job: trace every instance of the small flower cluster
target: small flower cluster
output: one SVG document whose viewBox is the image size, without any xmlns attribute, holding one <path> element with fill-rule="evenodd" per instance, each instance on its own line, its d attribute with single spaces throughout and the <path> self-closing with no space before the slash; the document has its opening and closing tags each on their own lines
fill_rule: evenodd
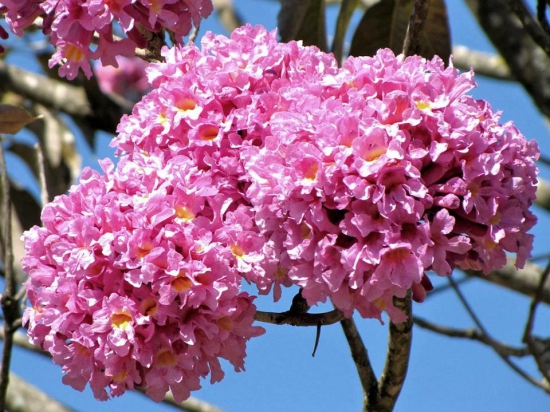
<svg viewBox="0 0 550 412">
<path fill-rule="evenodd" d="M 166 29 L 173 33 L 177 39 L 190 33 L 192 25 L 198 26 L 200 19 L 208 17 L 213 9 L 212 0 L 183 0 L 179 1 L 163 0 L 3 0 L 0 4 L 0 13 L 4 13 L 9 27 L 13 33 L 22 36 L 24 30 L 36 22 L 37 18 L 41 18 L 44 34 L 49 35 L 56 50 L 49 63 L 50 67 L 60 64 L 59 75 L 73 80 L 81 68 L 88 78 L 93 75 L 89 61 L 100 59 L 103 65 L 111 65 L 117 67 L 116 56 L 133 56 L 136 47 L 142 48 L 146 46 L 145 32 L 156 33 Z M 117 32 L 126 34 L 127 38 L 117 38 Z"/>
<path fill-rule="evenodd" d="M 94 68 L 94 73 L 101 90 L 105 93 L 110 94 L 114 93 L 132 102 L 137 102 L 150 88 L 146 73 L 147 62 L 137 57 L 131 58 L 117 57 L 118 67 L 97 65 Z"/>
<path fill-rule="evenodd" d="M 349 317 L 356 309 L 362 317 L 380 319 L 384 311 L 397 323 L 405 317 L 391 302 L 411 291 L 419 302 L 431 287 L 428 271 L 446 277 L 456 267 L 489 271 L 504 264 L 506 251 L 518 254 L 516 265 L 521 268 L 530 252 L 535 217 L 528 209 L 535 196 L 537 145 L 527 141 L 510 122 L 502 125 L 488 103 L 464 94 L 475 85 L 471 73 L 461 74 L 438 59 L 404 58 L 382 49 L 373 57 L 350 58 L 340 70 L 332 56 L 296 42 L 278 44 L 275 33 L 260 27 L 244 26 L 228 37 L 205 35 L 201 50 L 193 45 L 164 50 L 165 61 L 147 68 L 152 89 L 121 122 L 112 144 L 122 156 L 116 168 L 106 161 L 103 175 L 86 169 L 79 185 L 50 204 L 43 213 L 44 228 L 34 228 L 25 234 L 26 257 L 22 264 L 31 277 L 27 285 L 32 306 L 26 312 L 31 339 L 54 355 L 54 360 L 64 366 L 65 381 L 80 389 L 89 381 L 98 399 L 106 398 L 105 386 L 115 395 L 139 385 L 157 400 L 170 388 L 180 401 L 199 386 L 199 378 L 211 372 L 214 382 L 222 377 L 217 358 L 229 359 L 237 369 L 242 369 L 246 340 L 263 332 L 252 325 L 254 311 L 253 298 L 239 291 L 241 278 L 256 285 L 261 295 L 271 293 L 279 300 L 282 286 L 298 285 L 310 306 L 330 300 Z"/>
<path fill-rule="evenodd" d="M 237 371 L 244 370 L 246 340 L 263 333 L 263 328 L 252 326 L 255 310 L 252 296 L 240 291 L 241 279 L 235 268 L 235 258 L 218 233 L 223 223 L 221 219 L 225 200 L 224 190 L 217 190 L 210 180 L 184 158 L 175 158 L 163 165 L 155 158 L 144 157 L 131 163 L 123 157 L 115 170 L 110 160 L 102 161 L 103 175 L 89 169 L 84 170 L 79 185 L 46 206 L 42 214 L 43 228 L 36 227 L 24 234 L 26 256 L 22 262 L 29 275 L 28 297 L 33 306 L 27 309 L 24 316 L 32 342 L 51 353 L 55 362 L 63 366 L 64 382 L 81 391 L 89 381 L 96 399 L 108 400 L 107 386 L 111 396 L 121 395 L 126 389 L 143 388 L 152 399 L 160 401 L 170 389 L 178 403 L 185 400 L 192 390 L 200 388 L 200 378 L 210 374 L 212 383 L 223 379 L 219 358 L 227 359 Z M 240 219 L 241 210 L 237 208 L 231 214 Z"/>
</svg>

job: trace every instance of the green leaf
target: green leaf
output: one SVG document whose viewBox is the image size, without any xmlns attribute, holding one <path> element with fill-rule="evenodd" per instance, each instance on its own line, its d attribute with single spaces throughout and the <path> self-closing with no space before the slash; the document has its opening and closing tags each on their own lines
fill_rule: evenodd
<svg viewBox="0 0 550 412">
<path fill-rule="evenodd" d="M 287 42 L 293 40 L 302 40 L 305 45 L 315 45 L 324 51 L 328 51 L 327 37 L 326 33 L 325 0 L 281 0 L 281 8 L 278 15 L 278 27 L 282 42 Z"/>
<path fill-rule="evenodd" d="M 390 48 L 397 54 L 401 53 L 406 34 L 412 6 L 412 0 L 381 0 L 366 9 L 353 37 L 350 49 L 350 55 L 357 56 L 367 56 L 374 55 L 379 48 Z M 446 63 L 451 53 L 451 38 L 446 9 L 445 0 L 431 0 L 427 18 L 424 26 L 421 55 L 429 60 L 435 55 L 440 56 Z"/>
</svg>

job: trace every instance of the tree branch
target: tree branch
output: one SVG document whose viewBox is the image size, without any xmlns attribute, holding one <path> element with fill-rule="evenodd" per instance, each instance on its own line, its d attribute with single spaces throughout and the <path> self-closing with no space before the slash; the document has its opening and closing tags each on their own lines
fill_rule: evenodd
<svg viewBox="0 0 550 412">
<path fill-rule="evenodd" d="M 503 268 L 495 270 L 487 275 L 485 275 L 481 272 L 470 270 L 464 271 L 467 275 L 502 286 L 534 298 L 541 278 L 542 270 L 538 266 L 528 262 L 523 269 L 516 269 L 513 263 L 513 259 L 508 259 L 508 263 Z M 550 281 L 545 282 L 540 301 L 550 305 Z"/>
<path fill-rule="evenodd" d="M 88 94 L 85 88 L 48 78 L 48 77 L 12 66 L 0 60 L 0 87 L 4 90 L 8 90 L 48 107 L 58 110 L 83 121 L 95 129 L 100 129 L 114 134 L 122 115 L 131 112 L 132 106 L 119 104 L 104 94 Z"/>
<path fill-rule="evenodd" d="M 386 356 L 386 362 L 380 379 L 379 388 L 379 402 L 377 406 L 376 412 L 392 412 L 405 380 L 408 368 L 411 348 L 413 323 L 412 316 L 412 302 L 410 290 L 405 298 L 394 298 L 394 305 L 403 312 L 409 318 L 404 322 L 396 324 L 391 321 L 389 327 L 388 352 Z"/>
<path fill-rule="evenodd" d="M 550 261 L 549 261 L 540 279 L 539 285 L 533 298 L 530 306 L 529 313 L 523 336 L 523 342 L 527 344 L 534 357 L 539 370 L 546 381 L 546 382 L 550 384 L 550 371 L 543 357 L 544 353 L 540 351 L 536 341 L 532 333 L 535 321 L 536 313 L 537 308 L 541 300 L 544 290 L 544 286 L 550 276 Z"/>
<path fill-rule="evenodd" d="M 11 412 L 71 412 L 74 410 L 50 397 L 35 387 L 26 382 L 14 374 L 10 372 L 10 385 L 6 399 L 6 407 Z"/>
<path fill-rule="evenodd" d="M 13 251 L 12 244 L 11 215 L 10 184 L 8 179 L 2 143 L 0 142 L 0 192 L 1 231 L 0 236 L 1 240 L 4 271 L 4 278 L 5 286 L 0 301 L 4 317 L 4 333 L 5 337 L 2 352 L 2 358 L 0 370 L 0 410 L 4 412 L 6 404 L 6 397 L 10 374 L 10 368 L 13 343 L 13 335 L 20 326 L 21 322 L 19 308 L 19 304 L 15 297 L 17 293 L 17 285 L 13 267 Z"/>
<path fill-rule="evenodd" d="M 505 60 L 500 56 L 473 50 L 461 45 L 455 45 L 452 50 L 454 66 L 464 71 L 469 71 L 472 67 L 476 74 L 485 76 L 501 80 L 512 81 L 514 80 L 507 65 Z"/>
<path fill-rule="evenodd" d="M 428 13 L 429 5 L 429 0 L 414 0 L 413 3 L 409 22 L 405 38 L 403 49 L 403 54 L 406 56 L 410 56 L 420 54 L 422 43 L 422 33 L 425 21 Z"/>
<path fill-rule="evenodd" d="M 349 346 L 353 360 L 355 364 L 363 390 L 364 402 L 363 410 L 367 411 L 369 406 L 378 404 L 378 382 L 372 367 L 368 356 L 368 352 L 359 333 L 353 318 L 346 318 L 340 322 Z"/>
<path fill-rule="evenodd" d="M 479 342 L 491 347 L 493 350 L 506 356 L 523 357 L 532 355 L 528 348 L 522 347 L 514 347 L 498 341 L 476 329 L 461 329 L 453 328 L 436 324 L 419 317 L 413 317 L 413 322 L 419 327 L 448 337 L 468 339 Z"/>
<path fill-rule="evenodd" d="M 539 25 L 529 9 L 523 0 L 510 0 L 511 7 L 515 14 L 522 23 L 525 29 L 536 43 L 550 56 L 550 38 L 540 25 Z"/>
<path fill-rule="evenodd" d="M 514 78 L 521 83 L 536 105 L 543 114 L 550 117 L 550 70 L 550 58 L 535 42 L 511 10 L 508 0 L 465 0 L 482 28 L 496 48 L 506 61 Z"/>
<path fill-rule="evenodd" d="M 254 318 L 256 321 L 273 324 L 280 325 L 288 324 L 294 326 L 307 326 L 330 325 L 341 321 L 345 318 L 342 313 L 336 309 L 329 312 L 317 314 L 303 313 L 296 313 L 293 311 L 289 311 L 278 313 L 272 312 L 256 311 Z"/>
<path fill-rule="evenodd" d="M 221 23 L 226 30 L 230 33 L 237 28 L 243 26 L 245 23 L 243 18 L 238 13 L 235 9 L 232 0 L 213 0 L 213 5 L 216 12 Z"/>
<path fill-rule="evenodd" d="M 481 333 L 489 337 L 490 336 L 483 324 L 467 301 L 464 295 L 452 278 L 452 276 L 447 277 L 447 278 L 463 306 L 470 316 L 472 320 Z M 522 369 L 509 359 L 509 357 L 497 351 L 497 355 L 513 370 L 530 383 L 542 389 L 546 392 L 550 393 L 550 384 L 547 382 L 540 382 L 532 377 Z"/>
</svg>

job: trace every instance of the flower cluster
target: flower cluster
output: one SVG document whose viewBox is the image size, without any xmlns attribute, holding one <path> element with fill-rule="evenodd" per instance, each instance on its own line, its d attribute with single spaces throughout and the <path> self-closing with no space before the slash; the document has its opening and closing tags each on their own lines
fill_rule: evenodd
<svg viewBox="0 0 550 412">
<path fill-rule="evenodd" d="M 142 387 L 156 400 L 170 387 L 180 400 L 199 385 L 199 378 L 211 371 L 213 381 L 221 379 L 218 357 L 230 360 L 237 370 L 242 368 L 246 340 L 262 332 L 251 324 L 255 309 L 250 296 L 239 291 L 241 278 L 257 286 L 260 294 L 272 293 L 279 300 L 282 286 L 298 285 L 310 306 L 330 299 L 348 317 L 356 310 L 363 317 L 380 319 L 384 311 L 397 323 L 405 317 L 391 302 L 411 291 L 418 302 L 432 286 L 426 273 L 448 276 L 455 267 L 489 271 L 504 264 L 507 252 L 517 253 L 516 266 L 521 267 L 530 253 L 535 216 L 528 210 L 535 196 L 537 145 L 527 141 L 510 122 L 502 125 L 488 103 L 464 94 L 475 85 L 471 73 L 461 74 L 438 59 L 404 58 L 382 49 L 374 57 L 350 58 L 340 69 L 332 56 L 296 42 L 278 44 L 275 33 L 260 27 L 244 26 L 229 37 L 205 35 L 201 50 L 193 45 L 163 50 L 165 61 L 147 68 L 152 89 L 121 122 L 113 142 L 121 158 L 117 166 L 103 162 L 104 175 L 85 170 L 80 184 L 43 211 L 44 228 L 34 228 L 25 234 L 29 297 L 33 306 L 26 311 L 31 339 L 46 348 L 65 369 L 65 381 L 80 389 L 89 380 L 98 398 L 106 398 L 105 386 L 116 396 L 127 388 Z"/>
<path fill-rule="evenodd" d="M 535 224 L 535 216 L 528 210 L 535 196 L 537 144 L 526 140 L 510 122 L 503 125 L 488 103 L 464 94 L 475 86 L 472 73 L 460 73 L 437 58 L 429 62 L 420 57 L 397 57 L 389 50 L 380 50 L 375 57 L 349 58 L 340 70 L 333 56 L 295 42 L 279 44 L 274 33 L 248 26 L 234 32 L 231 38 L 206 35 L 201 50 L 192 46 L 172 49 L 165 56 L 166 62 L 152 67 L 149 76 L 154 89 L 121 124 L 113 145 L 137 158 L 144 151 L 164 159 L 182 155 L 209 172 L 253 210 L 251 231 L 241 233 L 237 244 L 242 275 L 266 294 L 274 284 L 276 300 L 280 295 L 280 286 L 299 285 L 310 306 L 329 299 L 349 317 L 355 309 L 363 316 L 379 318 L 385 309 L 395 321 L 404 318 L 393 306 L 392 299 L 412 289 L 415 300 L 422 301 L 431 284 L 425 272 L 449 275 L 455 266 L 488 271 L 505 265 L 506 251 L 518 254 L 517 266 L 522 267 L 531 250 L 532 235 L 525 233 Z"/>
<path fill-rule="evenodd" d="M 210 180 L 184 158 L 175 158 L 163 165 L 154 157 L 132 162 L 122 157 L 115 171 L 111 161 L 102 161 L 103 175 L 89 169 L 83 172 L 80 184 L 45 207 L 42 214 L 43 228 L 35 227 L 24 235 L 26 255 L 22 262 L 29 275 L 28 297 L 32 305 L 24 314 L 32 342 L 51 353 L 55 362 L 63 366 L 65 383 L 81 391 L 89 381 L 96 398 L 103 400 L 109 397 L 105 389 L 109 387 L 111 396 L 121 395 L 126 389 L 143 388 L 152 399 L 160 401 L 170 388 L 177 402 L 187 399 L 191 391 L 200 388 L 200 378 L 211 373 L 211 383 L 223 379 L 219 358 L 227 359 L 237 371 L 244 370 L 245 345 L 247 340 L 263 333 L 263 329 L 252 325 L 255 308 L 252 297 L 240 290 L 241 279 L 236 270 L 235 257 L 219 234 L 225 197 L 222 189 L 216 189 Z M 231 214 L 242 221 L 246 213 L 237 208 Z"/>
<path fill-rule="evenodd" d="M 146 75 L 147 62 L 137 57 L 131 58 L 117 57 L 118 67 L 98 65 L 94 67 L 94 73 L 101 90 L 105 93 L 110 94 L 114 93 L 132 102 L 138 101 L 150 88 Z"/>
<path fill-rule="evenodd" d="M 212 0 L 183 0 L 179 1 L 167 0 L 2 0 L 0 4 L 0 13 L 4 13 L 10 30 L 19 36 L 23 35 L 23 30 L 32 25 L 38 18 L 42 18 L 43 32 L 50 36 L 52 44 L 56 47 L 56 51 L 50 60 L 50 68 L 60 63 L 59 75 L 73 80 L 81 68 L 88 78 L 93 74 L 89 61 L 100 59 L 103 65 L 111 65 L 117 67 L 116 56 L 133 56 L 136 47 L 142 48 L 146 46 L 146 34 L 159 33 L 165 29 L 174 34 L 176 39 L 189 34 L 193 25 L 198 26 L 200 19 L 208 17 L 213 9 Z M 120 38 L 123 33 L 128 37 Z"/>
</svg>

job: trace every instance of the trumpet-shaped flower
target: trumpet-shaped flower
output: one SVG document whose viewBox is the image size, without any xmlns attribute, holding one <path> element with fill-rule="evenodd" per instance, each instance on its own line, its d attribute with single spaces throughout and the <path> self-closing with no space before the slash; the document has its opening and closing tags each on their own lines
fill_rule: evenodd
<svg viewBox="0 0 550 412">
<path fill-rule="evenodd" d="M 193 45 L 163 50 L 165 61 L 148 67 L 148 78 L 153 89 L 122 120 L 112 144 L 122 157 L 116 167 L 105 161 L 103 174 L 86 170 L 80 184 L 45 208 L 42 217 L 45 227 L 29 230 L 24 237 L 27 255 L 22 263 L 31 276 L 28 284 L 31 307 L 25 313 L 31 339 L 54 354 L 54 360 L 64 366 L 67 382 L 80 389 L 89 380 L 98 398 L 106 398 L 105 386 L 116 396 L 124 390 L 142 386 L 156 400 L 169 389 L 181 400 L 199 386 L 199 378 L 210 373 L 212 382 L 222 379 L 218 358 L 228 359 L 238 371 L 242 369 L 246 341 L 262 331 L 251 325 L 255 309 L 251 297 L 239 290 L 242 279 L 257 286 L 259 293 L 280 297 L 282 287 L 297 285 L 310 306 L 330 300 L 349 317 L 356 311 L 363 317 L 381 319 L 384 311 L 396 322 L 404 320 L 404 314 L 393 305 L 393 299 L 410 293 L 420 302 L 432 287 L 428 275 L 448 276 L 455 268 L 474 268 L 488 272 L 505 264 L 506 252 L 517 254 L 516 266 L 521 267 L 529 256 L 535 216 L 528 210 L 535 196 L 538 148 L 510 123 L 503 124 L 488 103 L 465 94 L 475 86 L 472 73 L 461 73 L 437 59 L 396 56 L 389 50 L 381 50 L 373 57 L 349 58 L 340 69 L 332 56 L 296 42 L 277 43 L 276 34 L 261 27 L 244 26 L 228 37 L 205 34 L 201 49 Z M 75 352 L 84 360 L 79 368 L 73 361 Z"/>
</svg>

